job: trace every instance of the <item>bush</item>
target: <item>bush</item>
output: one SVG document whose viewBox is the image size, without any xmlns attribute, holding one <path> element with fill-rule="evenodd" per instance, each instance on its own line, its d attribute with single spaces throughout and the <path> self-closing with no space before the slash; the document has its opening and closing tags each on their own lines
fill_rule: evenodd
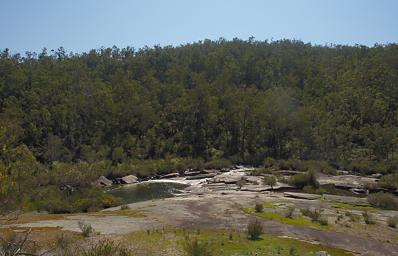
<svg viewBox="0 0 398 256">
<path fill-rule="evenodd" d="M 386 175 L 382 177 L 381 178 L 379 182 L 380 186 L 383 188 L 391 190 L 397 190 L 398 188 L 398 173 L 394 173 L 396 174 L 392 174 Z"/>
<path fill-rule="evenodd" d="M 393 227 L 391 228 L 396 228 L 398 225 L 398 216 L 394 216 L 396 217 L 392 217 L 388 218 L 387 222 L 388 226 Z"/>
<path fill-rule="evenodd" d="M 392 194 L 380 192 L 378 193 L 372 194 L 368 196 L 368 202 L 373 206 L 379 208 L 390 210 L 398 210 L 398 198 Z"/>
<path fill-rule="evenodd" d="M 187 256 L 209 256 L 213 255 L 213 252 L 212 247 L 210 243 L 206 241 L 199 242 L 197 238 L 192 239 L 187 238 L 183 245 L 183 249 Z"/>
<path fill-rule="evenodd" d="M 287 218 L 293 218 L 293 215 L 295 211 L 295 208 L 291 206 L 289 207 L 288 207 L 286 211 L 284 216 Z"/>
<path fill-rule="evenodd" d="M 258 213 L 262 213 L 263 211 L 263 205 L 260 203 L 256 203 L 255 207 L 255 211 Z"/>
<path fill-rule="evenodd" d="M 277 183 L 276 177 L 274 176 L 265 176 L 263 180 L 264 184 L 272 187 L 270 188 L 273 189 L 273 188 Z"/>
<path fill-rule="evenodd" d="M 375 224 L 376 222 L 374 215 L 370 213 L 367 211 L 366 211 L 362 213 L 363 219 L 364 217 L 364 222 L 367 224 Z"/>
<path fill-rule="evenodd" d="M 83 251 L 82 256 L 132 256 L 132 253 L 128 249 L 121 245 L 109 240 L 105 240 L 99 242 L 92 246 L 88 249 Z"/>
<path fill-rule="evenodd" d="M 205 163 L 204 166 L 205 169 L 215 169 L 219 170 L 225 168 L 229 168 L 233 165 L 231 161 L 227 159 L 216 159 Z"/>
<path fill-rule="evenodd" d="M 130 209 L 129 205 L 121 205 L 120 208 L 122 210 L 126 210 Z"/>
<path fill-rule="evenodd" d="M 366 175 L 369 175 L 375 173 L 385 173 L 383 174 L 391 173 L 396 170 L 398 169 L 398 161 L 384 162 L 378 162 L 372 161 L 365 159 L 357 159 L 352 161 L 349 165 L 345 167 L 346 170 Z"/>
<path fill-rule="evenodd" d="M 83 222 L 81 221 L 79 221 L 78 224 L 79 228 L 81 231 L 83 236 L 85 237 L 89 237 L 94 231 L 91 225 Z"/>
<path fill-rule="evenodd" d="M 294 186 L 300 189 L 304 188 L 306 186 L 310 186 L 314 188 L 319 188 L 319 184 L 317 180 L 317 175 L 315 171 L 309 171 L 306 173 L 297 174 L 293 176 L 292 176 L 289 183 Z"/>
<path fill-rule="evenodd" d="M 260 238 L 260 237 L 263 233 L 263 226 L 261 222 L 259 220 L 255 219 L 256 220 L 253 220 L 248 223 L 247 230 L 249 238 L 249 239 L 254 240 L 256 240 Z"/>
<path fill-rule="evenodd" d="M 301 209 L 302 214 L 305 216 L 309 217 L 314 222 L 318 222 L 320 220 L 321 216 L 321 210 L 319 209 L 313 209 L 308 208 L 304 209 Z"/>
</svg>

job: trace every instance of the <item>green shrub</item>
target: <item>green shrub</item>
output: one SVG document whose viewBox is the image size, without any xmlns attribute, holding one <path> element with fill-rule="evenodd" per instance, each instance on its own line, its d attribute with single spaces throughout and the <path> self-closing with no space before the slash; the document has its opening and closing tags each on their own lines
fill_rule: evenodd
<svg viewBox="0 0 398 256">
<path fill-rule="evenodd" d="M 254 240 L 256 240 L 260 238 L 260 237 L 263 233 L 263 226 L 261 222 L 257 219 L 253 220 L 248 223 L 247 230 L 249 238 L 249 239 Z"/>
<path fill-rule="evenodd" d="M 368 175 L 375 173 L 385 173 L 383 174 L 391 173 L 397 170 L 398 168 L 398 161 L 382 162 L 378 162 L 372 161 L 365 159 L 354 159 L 350 164 L 345 167 L 345 169 L 349 171 L 358 173 Z"/>
<path fill-rule="evenodd" d="M 130 209 L 129 205 L 121 205 L 120 208 L 122 210 L 126 210 Z"/>
<path fill-rule="evenodd" d="M 255 207 L 255 211 L 258 213 L 262 213 L 263 211 L 263 205 L 260 203 L 256 203 Z"/>
<path fill-rule="evenodd" d="M 227 159 L 216 159 L 205 163 L 204 166 L 205 169 L 215 169 L 219 170 L 225 168 L 229 168 L 233 165 L 231 161 Z"/>
<path fill-rule="evenodd" d="M 200 241 L 196 238 L 192 239 L 187 238 L 183 245 L 183 249 L 187 256 L 209 256 L 213 255 L 213 251 L 212 246 L 209 242 L 205 241 Z"/>
<path fill-rule="evenodd" d="M 398 225 L 398 216 L 394 216 L 396 217 L 389 217 L 387 220 L 388 227 L 389 226 L 393 228 L 396 228 Z"/>
<path fill-rule="evenodd" d="M 379 185 L 383 188 L 393 190 L 397 190 L 398 188 L 398 173 L 395 173 L 393 174 L 386 175 L 382 177 L 381 178 L 379 182 Z"/>
<path fill-rule="evenodd" d="M 310 186 L 314 188 L 319 188 L 319 183 L 317 180 L 317 175 L 315 171 L 307 171 L 309 172 L 297 174 L 291 177 L 289 183 L 294 186 L 300 189 L 304 188 L 306 186 Z"/>
<path fill-rule="evenodd" d="M 366 211 L 362 213 L 363 219 L 364 217 L 364 222 L 367 224 L 375 224 L 376 222 L 374 215 L 370 213 L 367 211 Z"/>
<path fill-rule="evenodd" d="M 398 210 L 398 198 L 392 194 L 380 192 L 378 193 L 372 194 L 368 196 L 368 202 L 373 206 L 379 208 L 391 210 Z"/>
<path fill-rule="evenodd" d="M 266 168 L 275 167 L 277 164 L 277 160 L 274 159 L 269 157 L 265 159 L 264 158 L 263 164 L 264 168 Z"/>
<path fill-rule="evenodd" d="M 295 208 L 291 206 L 289 206 L 286 211 L 284 215 L 286 218 L 293 218 L 294 212 L 295 212 Z"/>
<path fill-rule="evenodd" d="M 321 216 L 321 211 L 320 209 L 316 209 L 304 208 L 306 209 L 301 209 L 301 211 L 303 215 L 308 217 L 314 222 L 318 222 L 320 220 Z"/>
<path fill-rule="evenodd" d="M 82 234 L 84 237 L 88 237 L 92 235 L 94 231 L 91 225 L 87 223 L 85 223 L 81 221 L 78 222 L 79 229 L 80 229 Z"/>
<path fill-rule="evenodd" d="M 271 175 L 273 176 L 265 176 L 263 179 L 264 184 L 266 185 L 271 186 L 272 190 L 273 188 L 277 183 L 277 180 L 275 176 Z"/>
<path fill-rule="evenodd" d="M 99 242 L 87 249 L 82 252 L 81 256 L 132 256 L 132 254 L 130 250 L 129 250 L 125 247 L 112 241 L 108 240 L 104 240 Z"/>
</svg>

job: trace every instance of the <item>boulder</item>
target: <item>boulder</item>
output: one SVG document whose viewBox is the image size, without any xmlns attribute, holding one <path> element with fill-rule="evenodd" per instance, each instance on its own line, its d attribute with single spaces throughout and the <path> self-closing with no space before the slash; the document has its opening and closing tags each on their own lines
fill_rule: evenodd
<svg viewBox="0 0 398 256">
<path fill-rule="evenodd" d="M 96 182 L 94 183 L 101 186 L 110 186 L 114 183 L 112 181 L 108 179 L 104 176 L 100 176 Z"/>
<path fill-rule="evenodd" d="M 120 179 L 121 183 L 124 184 L 129 184 L 136 183 L 138 182 L 138 178 L 136 176 L 132 175 L 129 175 L 125 176 L 121 178 Z"/>
<path fill-rule="evenodd" d="M 314 200 L 321 198 L 321 195 L 313 194 L 302 193 L 288 192 L 284 192 L 284 196 L 287 197 L 295 198 L 299 199 Z"/>
</svg>

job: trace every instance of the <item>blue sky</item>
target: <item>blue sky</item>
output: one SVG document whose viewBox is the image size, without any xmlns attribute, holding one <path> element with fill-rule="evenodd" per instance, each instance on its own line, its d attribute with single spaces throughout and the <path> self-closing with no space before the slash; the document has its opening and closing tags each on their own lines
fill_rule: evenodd
<svg viewBox="0 0 398 256">
<path fill-rule="evenodd" d="M 398 42 L 398 0 L 246 0 L 199 0 L 195 1 L 181 0 L 24 0 L 0 0 L 0 49 L 9 48 L 12 52 L 39 51 L 45 46 L 50 50 L 63 46 L 67 51 L 80 52 L 95 48 L 116 46 L 121 47 L 131 46 L 137 48 L 156 45 L 177 45 L 205 39 L 217 39 L 221 37 L 231 39 L 235 37 L 246 39 L 253 35 L 257 40 L 275 40 L 284 38 L 301 40 L 317 44 L 333 43 L 338 44 L 362 44 L 371 46 L 375 43 Z"/>
</svg>

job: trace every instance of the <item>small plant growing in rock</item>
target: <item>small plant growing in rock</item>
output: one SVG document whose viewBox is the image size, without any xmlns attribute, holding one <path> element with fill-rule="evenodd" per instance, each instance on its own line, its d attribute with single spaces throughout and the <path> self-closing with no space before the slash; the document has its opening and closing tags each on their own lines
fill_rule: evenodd
<svg viewBox="0 0 398 256">
<path fill-rule="evenodd" d="M 321 210 L 319 209 L 315 209 L 305 208 L 307 209 L 302 209 L 301 211 L 303 215 L 308 217 L 311 218 L 312 221 L 315 222 L 319 221 L 319 220 L 321 216 Z"/>
<path fill-rule="evenodd" d="M 272 175 L 273 176 L 268 176 L 264 177 L 263 181 L 265 185 L 267 185 L 271 187 L 271 190 L 273 190 L 273 188 L 277 183 L 276 177 Z"/>
<path fill-rule="evenodd" d="M 372 214 L 367 211 L 366 211 L 362 213 L 362 215 L 366 224 L 375 224 L 376 222 L 373 214 Z"/>
<path fill-rule="evenodd" d="M 258 220 L 256 219 L 249 222 L 247 228 L 248 235 L 250 240 L 256 240 L 260 238 L 260 237 L 263 233 L 263 226 L 261 222 Z"/>
<path fill-rule="evenodd" d="M 297 254 L 297 249 L 294 247 L 290 247 L 289 251 L 289 255 L 291 256 L 295 256 L 299 254 Z"/>
<path fill-rule="evenodd" d="M 388 226 L 393 228 L 397 228 L 398 224 L 398 216 L 394 216 L 396 217 L 392 217 L 388 218 L 387 222 Z"/>
<path fill-rule="evenodd" d="M 187 256 L 212 256 L 213 254 L 213 252 L 212 247 L 210 243 L 206 241 L 198 242 L 200 241 L 196 238 L 192 239 L 187 238 L 183 245 L 183 249 Z"/>
<path fill-rule="evenodd" d="M 263 211 L 263 205 L 260 203 L 256 203 L 255 207 L 255 211 L 258 213 L 262 213 Z"/>
<path fill-rule="evenodd" d="M 80 221 L 79 220 L 78 224 L 80 231 L 81 229 L 82 234 L 84 237 L 88 237 L 93 234 L 94 231 L 91 225 L 87 223 Z"/>
<path fill-rule="evenodd" d="M 327 226 L 329 223 L 327 218 L 325 217 L 321 217 L 318 219 L 318 223 L 322 225 L 323 226 Z"/>
<path fill-rule="evenodd" d="M 293 218 L 294 213 L 295 209 L 294 207 L 290 206 L 286 209 L 288 210 L 285 212 L 285 217 L 288 218 Z"/>
<path fill-rule="evenodd" d="M 133 254 L 127 248 L 121 245 L 109 240 L 104 240 L 90 246 L 91 247 L 85 250 L 80 254 L 78 255 L 87 256 L 130 256 Z"/>
<path fill-rule="evenodd" d="M 119 208 L 122 210 L 126 210 L 130 209 L 128 205 L 123 205 Z"/>
</svg>

